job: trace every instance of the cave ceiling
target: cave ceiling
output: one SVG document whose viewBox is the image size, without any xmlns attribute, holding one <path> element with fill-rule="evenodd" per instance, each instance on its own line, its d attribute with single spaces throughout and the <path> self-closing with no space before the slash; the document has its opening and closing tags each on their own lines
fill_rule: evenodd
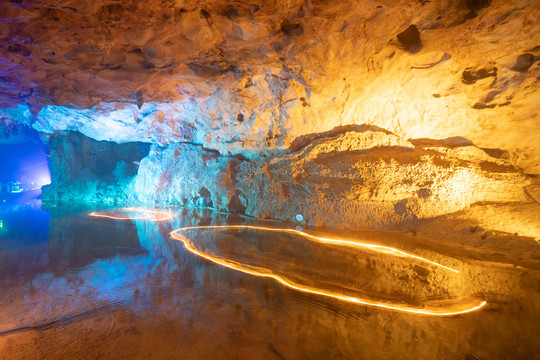
<svg viewBox="0 0 540 360">
<path fill-rule="evenodd" d="M 379 127 L 406 139 L 460 139 L 486 149 L 495 149 L 526 173 L 540 174 L 539 132 L 540 76 L 540 7 L 539 1 L 468 0 L 324 1 L 95 1 L 67 0 L 45 1 L 0 1 L 0 117 L 4 123 L 11 121 L 22 122 L 45 134 L 60 130 L 76 130 L 94 139 L 120 142 L 137 141 L 165 144 L 190 141 L 225 154 L 255 156 L 288 149 L 297 137 L 329 131 L 339 126 L 366 124 Z"/>
</svg>

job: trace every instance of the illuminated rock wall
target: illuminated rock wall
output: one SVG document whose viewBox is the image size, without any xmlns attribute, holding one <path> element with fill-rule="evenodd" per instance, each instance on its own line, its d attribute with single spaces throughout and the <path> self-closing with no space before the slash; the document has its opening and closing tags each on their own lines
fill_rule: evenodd
<svg viewBox="0 0 540 360">
<path fill-rule="evenodd" d="M 124 202 L 126 198 L 126 190 L 132 179 L 137 174 L 139 161 L 148 154 L 149 144 L 135 143 L 117 144 L 103 141 L 99 142 L 74 132 L 64 132 L 50 136 L 47 142 L 50 152 L 51 185 L 43 187 L 42 199 L 46 201 L 76 200 L 114 202 Z"/>
<path fill-rule="evenodd" d="M 39 135 L 36 131 L 24 124 L 13 120 L 9 118 L 0 118 L 0 145 L 7 144 L 14 144 L 28 142 L 40 142 Z"/>
<path fill-rule="evenodd" d="M 138 174 L 130 185 L 129 200 L 137 202 L 209 207 L 224 211 L 237 212 L 243 212 L 243 208 L 235 195 L 235 175 L 237 167 L 245 160 L 241 157 L 223 156 L 216 151 L 207 150 L 198 145 L 185 144 L 172 144 L 164 147 L 154 146 L 151 150 L 149 156 L 142 160 Z"/>
<path fill-rule="evenodd" d="M 311 142 L 295 152 L 270 159 L 262 159 L 241 164 L 237 187 L 247 200 L 249 214 L 269 218 L 293 219 L 295 214 L 301 214 L 311 224 L 339 226 L 354 228 L 383 228 L 416 223 L 418 219 L 434 217 L 458 211 L 478 202 L 513 202 L 527 199 L 522 188 L 531 182 L 505 160 L 488 155 L 485 151 L 458 138 L 439 141 L 425 139 L 407 141 L 383 130 L 368 130 L 364 127 L 352 132 L 334 132 Z"/>
<path fill-rule="evenodd" d="M 290 152 L 252 160 L 222 155 L 191 144 L 177 144 L 162 148 L 155 147 L 141 163 L 140 169 L 130 188 L 133 200 L 140 201 L 212 207 L 222 211 L 245 213 L 257 217 L 293 220 L 298 213 L 304 217 L 303 223 L 358 228 L 386 228 L 415 223 L 418 219 L 434 217 L 458 211 L 478 202 L 515 202 L 527 199 L 522 188 L 531 182 L 506 160 L 489 155 L 490 151 L 481 149 L 460 138 L 436 141 L 426 139 L 407 141 L 382 129 L 369 126 L 339 128 L 331 132 L 298 139 Z"/>
<path fill-rule="evenodd" d="M 258 217 L 294 220 L 298 213 L 305 219 L 301 223 L 358 228 L 392 228 L 416 224 L 418 220 L 456 212 L 479 202 L 515 202 L 527 200 L 523 188 L 532 182 L 505 160 L 488 150 L 478 148 L 460 137 L 441 141 L 423 139 L 407 141 L 385 130 L 371 126 L 356 126 L 337 129 L 331 132 L 297 139 L 290 152 L 252 160 L 238 156 L 222 156 L 218 152 L 205 149 L 198 145 L 182 143 L 153 147 L 145 158 L 148 148 L 141 144 L 115 144 L 95 141 L 74 133 L 50 139 L 53 180 L 53 185 L 45 190 L 44 197 L 49 200 L 83 199 L 89 201 L 197 206 Z"/>
<path fill-rule="evenodd" d="M 539 89 L 540 65 L 540 5 L 534 0 L 511 2 L 502 0 L 394 1 L 349 1 L 277 0 L 228 3 L 216 0 L 144 1 L 21 1 L 0 4 L 0 63 L 1 69 L 0 118 L 25 124 L 54 138 L 57 131 L 77 131 L 95 140 L 108 141 L 111 152 L 123 143 L 141 142 L 152 146 L 148 157 L 137 150 L 133 158 L 123 153 L 110 160 L 115 164 L 140 162 L 140 168 L 126 175 L 115 165 L 103 175 L 86 164 L 95 160 L 95 152 L 83 150 L 72 140 L 52 140 L 53 185 L 45 191 L 45 198 L 190 205 L 283 219 L 302 214 L 308 222 L 359 227 L 391 226 L 458 211 L 480 201 L 509 202 L 526 200 L 523 189 L 540 175 Z"/>
</svg>

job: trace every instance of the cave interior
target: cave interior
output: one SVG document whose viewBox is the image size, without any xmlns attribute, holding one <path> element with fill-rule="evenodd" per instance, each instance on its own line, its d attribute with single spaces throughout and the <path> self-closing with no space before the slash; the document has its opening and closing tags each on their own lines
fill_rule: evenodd
<svg viewBox="0 0 540 360">
<path fill-rule="evenodd" d="M 1 0 L 0 5 L 0 165 L 0 304 L 7 310 L 0 317 L 0 350 L 8 359 L 49 358 L 175 358 L 178 353 L 190 358 L 397 358 L 448 358 L 455 359 L 538 358 L 540 326 L 540 3 L 536 0 L 284 0 L 223 1 L 219 0 Z M 472 307 L 464 298 L 487 303 L 484 308 L 449 323 L 400 312 L 399 308 L 430 312 L 424 301 L 438 300 L 432 311 Z M 395 250 L 353 257 L 356 247 L 343 249 L 337 239 L 363 239 Z M 191 279 L 193 286 L 157 288 L 158 271 L 161 283 Z M 439 263 L 462 274 L 459 279 L 431 269 Z M 255 278 L 243 284 L 249 274 L 267 278 L 272 287 L 265 291 Z M 283 294 L 280 286 L 294 288 L 308 300 Z M 79 301 L 60 300 L 59 293 L 79 295 Z M 100 273 L 102 259 L 119 261 Z M 417 255 L 408 265 L 399 251 Z M 127 292 L 133 293 L 124 306 L 116 304 Z M 362 261 L 378 263 L 356 271 Z M 354 309 L 352 299 L 369 299 Z M 191 290 L 189 300 L 176 293 Z"/>
</svg>

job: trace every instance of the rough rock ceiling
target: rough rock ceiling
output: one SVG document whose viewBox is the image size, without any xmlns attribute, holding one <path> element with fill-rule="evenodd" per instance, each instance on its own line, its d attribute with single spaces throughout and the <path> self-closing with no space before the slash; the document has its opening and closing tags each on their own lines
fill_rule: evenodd
<svg viewBox="0 0 540 360">
<path fill-rule="evenodd" d="M 14 0 L 0 2 L 0 117 L 29 124 L 39 131 L 77 130 L 98 140 L 155 142 L 162 144 L 187 140 L 224 153 L 254 155 L 286 148 L 299 136 L 327 131 L 337 126 L 365 123 L 378 126 L 405 138 L 466 138 L 482 148 L 503 149 L 511 162 L 528 173 L 540 174 L 539 130 L 540 79 L 540 3 L 536 1 L 473 0 L 329 1 L 84 1 L 76 0 L 36 1 Z"/>
</svg>

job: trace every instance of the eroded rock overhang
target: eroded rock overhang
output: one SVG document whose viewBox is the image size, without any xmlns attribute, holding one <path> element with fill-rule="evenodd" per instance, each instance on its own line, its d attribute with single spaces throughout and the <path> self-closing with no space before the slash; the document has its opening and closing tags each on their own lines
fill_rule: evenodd
<svg viewBox="0 0 540 360">
<path fill-rule="evenodd" d="M 2 110 L 2 118 L 16 118 L 47 134 L 57 130 L 77 130 L 97 140 L 154 142 L 163 145 L 173 142 L 192 141 L 225 154 L 253 155 L 274 149 L 286 149 L 297 136 L 327 131 L 337 126 L 363 123 L 377 125 L 405 138 L 446 138 L 459 135 L 482 147 L 506 150 L 512 163 L 528 173 L 539 173 L 538 101 L 540 12 L 537 1 L 465 1 L 431 2 L 410 0 L 361 2 L 279 1 L 226 2 L 214 1 L 139 2 L 13 1 L 2 4 L 1 40 L 2 88 L 0 107 L 14 110 Z"/>
</svg>

